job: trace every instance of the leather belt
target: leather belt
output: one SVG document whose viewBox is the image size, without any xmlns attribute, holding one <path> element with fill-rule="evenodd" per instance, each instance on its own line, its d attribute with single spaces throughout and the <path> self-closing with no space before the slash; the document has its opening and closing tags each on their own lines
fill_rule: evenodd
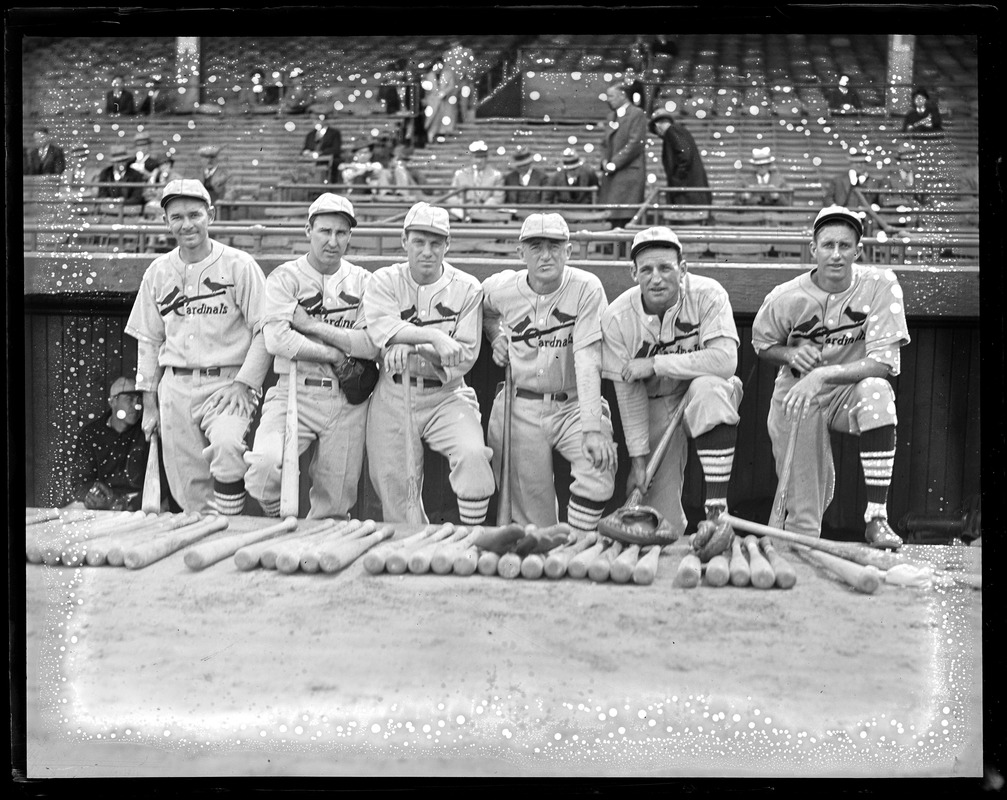
<svg viewBox="0 0 1007 800">
<path fill-rule="evenodd" d="M 518 387 L 515 392 L 517 397 L 525 399 L 556 401 L 562 402 L 571 398 L 572 394 L 564 391 L 553 393 L 540 393 Z"/>
<path fill-rule="evenodd" d="M 333 380 L 326 378 L 309 378 L 304 378 L 304 385 L 314 387 L 331 388 L 333 385 Z"/>
<path fill-rule="evenodd" d="M 442 381 L 436 379 L 417 376 L 411 376 L 410 383 L 420 388 L 431 388 L 442 387 L 443 385 Z M 397 373 L 393 375 L 393 381 L 397 384 L 402 384 L 402 373 Z"/>
<path fill-rule="evenodd" d="M 207 377 L 219 376 L 221 373 L 221 368 L 217 367 L 200 369 L 195 369 L 172 367 L 173 374 L 175 375 L 190 376 L 195 373 Z"/>
</svg>

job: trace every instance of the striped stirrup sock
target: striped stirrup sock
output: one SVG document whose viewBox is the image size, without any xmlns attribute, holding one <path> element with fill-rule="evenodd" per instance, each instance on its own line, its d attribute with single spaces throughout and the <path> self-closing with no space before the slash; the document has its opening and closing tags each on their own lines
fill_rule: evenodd
<svg viewBox="0 0 1007 800">
<path fill-rule="evenodd" d="M 488 497 L 480 499 L 467 499 L 457 498 L 457 502 L 461 524 L 466 525 L 479 525 L 485 522 L 489 504 L 491 498 Z"/>
<path fill-rule="evenodd" d="M 726 508 L 727 491 L 732 472 L 737 434 L 737 425 L 717 424 L 712 430 L 695 437 L 695 442 L 704 476 L 706 505 L 720 505 Z"/>
<path fill-rule="evenodd" d="M 243 478 L 227 484 L 214 479 L 214 498 L 210 505 L 223 515 L 233 516 L 241 514 L 244 509 L 246 494 Z"/>
<path fill-rule="evenodd" d="M 890 425 L 863 432 L 859 438 L 860 457 L 865 479 L 867 504 L 886 505 L 888 491 L 892 478 L 896 445 L 896 430 L 894 425 Z"/>
<path fill-rule="evenodd" d="M 259 503 L 266 517 L 278 518 L 280 514 L 280 500 L 271 501 L 260 500 Z"/>
<path fill-rule="evenodd" d="M 571 495 L 568 505 L 568 523 L 573 530 L 588 533 L 597 530 L 607 501 L 596 501 L 578 496 Z"/>
</svg>

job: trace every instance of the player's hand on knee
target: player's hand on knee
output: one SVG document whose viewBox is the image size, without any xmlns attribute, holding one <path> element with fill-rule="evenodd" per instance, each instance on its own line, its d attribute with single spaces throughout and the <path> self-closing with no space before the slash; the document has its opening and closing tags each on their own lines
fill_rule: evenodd
<svg viewBox="0 0 1007 800">
<path fill-rule="evenodd" d="M 783 403 L 784 411 L 787 418 L 793 418 L 796 414 L 805 419 L 817 403 L 823 384 L 821 378 L 813 371 L 795 383 L 784 398 Z"/>
<path fill-rule="evenodd" d="M 509 362 L 509 343 L 508 339 L 504 334 L 496 338 L 492 345 L 492 357 L 494 362 L 499 366 L 506 366 Z"/>
<path fill-rule="evenodd" d="M 614 442 L 600 432 L 593 431 L 583 433 L 582 451 L 596 469 L 607 471 L 616 465 L 616 450 Z"/>
<path fill-rule="evenodd" d="M 821 360 L 822 354 L 818 348 L 810 344 L 805 344 L 791 349 L 787 358 L 788 365 L 792 368 L 803 374 L 808 373 L 818 365 Z"/>
<path fill-rule="evenodd" d="M 415 350 L 409 345 L 401 344 L 394 344 L 387 349 L 385 353 L 384 364 L 386 370 L 391 374 L 398 374 L 404 372 L 409 355 Z"/>
<path fill-rule="evenodd" d="M 235 381 L 219 390 L 210 397 L 210 407 L 218 410 L 222 414 L 235 414 L 241 416 L 250 416 L 254 414 L 257 396 L 255 390 L 251 387 L 239 381 Z"/>
<path fill-rule="evenodd" d="M 654 358 L 635 358 L 626 363 L 621 372 L 624 381 L 629 382 L 642 380 L 646 380 L 655 374 L 655 362 Z"/>
</svg>

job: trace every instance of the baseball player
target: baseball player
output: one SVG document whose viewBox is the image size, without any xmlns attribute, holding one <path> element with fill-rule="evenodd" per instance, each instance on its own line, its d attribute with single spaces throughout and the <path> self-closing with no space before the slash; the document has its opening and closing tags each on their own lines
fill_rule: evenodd
<svg viewBox="0 0 1007 800">
<path fill-rule="evenodd" d="M 609 408 L 601 393 L 601 319 L 608 302 L 599 278 L 585 271 L 565 266 L 572 250 L 567 223 L 560 214 L 530 214 L 522 224 L 517 251 L 527 268 L 519 271 L 505 270 L 484 281 L 484 328 L 492 347 L 493 360 L 500 366 L 510 363 L 515 389 L 511 425 L 511 463 L 518 466 L 510 475 L 513 519 L 520 524 L 553 525 L 559 520 L 553 479 L 552 456 L 555 449 L 570 463 L 572 480 L 566 522 L 580 533 L 596 530 L 608 499 L 612 498 L 617 461 Z M 503 396 L 497 393 L 488 431 L 496 471 L 499 475 L 503 422 Z"/>
<path fill-rule="evenodd" d="M 364 304 L 367 331 L 384 355 L 384 364 L 372 400 L 367 422 L 366 445 L 371 480 L 380 498 L 385 521 L 403 521 L 408 494 L 402 455 L 407 438 L 404 416 L 403 374 L 408 359 L 412 384 L 413 417 L 416 430 L 407 433 L 416 456 L 413 463 L 422 464 L 422 441 L 450 460 L 450 484 L 457 498 L 461 522 L 469 526 L 484 522 L 495 483 L 490 463 L 491 453 L 485 445 L 476 394 L 463 380 L 477 359 L 481 343 L 482 293 L 479 281 L 451 266 L 444 258 L 450 245 L 449 217 L 446 209 L 419 202 L 411 207 L 405 219 L 402 241 L 408 260 L 376 271 L 369 284 Z"/>
<path fill-rule="evenodd" d="M 260 324 L 264 275 L 252 256 L 210 239 L 208 229 L 215 216 L 208 192 L 199 181 L 184 179 L 167 183 L 161 198 L 165 224 L 179 246 L 155 259 L 146 271 L 124 331 L 138 340 L 137 390 L 144 392 L 143 429 L 148 439 L 153 430 L 160 430 L 163 459 L 171 493 L 184 511 L 241 514 L 245 503 L 245 436 L 257 405 L 270 359 L 260 334 L 254 332 Z"/>
<path fill-rule="evenodd" d="M 635 235 L 631 248 L 632 276 L 637 285 L 620 295 L 603 314 L 603 376 L 613 380 L 631 462 L 627 493 L 644 486 L 648 454 L 655 448 L 679 404 L 684 404 L 683 418 L 643 500 L 658 510 L 679 537 L 684 533 L 687 523 L 681 499 L 688 450 L 687 439 L 694 439 L 704 478 L 706 517 L 712 520 L 727 508 L 727 491 L 732 471 L 743 383 L 735 375 L 739 342 L 730 301 L 724 288 L 713 279 L 689 274 L 679 237 L 667 227 L 652 227 Z"/>
<path fill-rule="evenodd" d="M 318 443 L 309 471 L 311 481 L 309 518 L 346 518 L 356 499 L 363 458 L 368 400 L 352 404 L 341 390 L 334 367 L 348 357 L 375 360 L 379 353 L 364 329 L 362 301 L 371 273 L 343 258 L 357 222 L 351 202 L 341 196 L 325 192 L 310 205 L 305 231 L 310 246 L 307 254 L 277 267 L 266 279 L 262 323 L 266 348 L 273 356 L 278 383 L 267 392 L 252 450 L 244 455 L 249 465 L 246 481 L 248 492 L 259 502 L 267 516 L 279 516 L 282 456 L 291 359 L 298 361 L 297 397 L 299 453 L 303 453 L 315 439 Z"/>
<path fill-rule="evenodd" d="M 894 392 L 887 378 L 900 372 L 900 347 L 909 343 L 901 288 L 893 271 L 853 264 L 861 253 L 862 222 L 859 216 L 842 206 L 827 206 L 816 217 L 810 251 L 817 264 L 813 270 L 774 288 L 767 296 L 753 323 L 752 342 L 758 356 L 779 367 L 767 422 L 778 470 L 789 439 L 792 420 L 798 417 L 797 439 L 786 506 L 786 529 L 820 537 L 822 517 L 833 496 L 834 473 L 829 430 L 858 435 L 867 493 L 866 540 L 877 548 L 898 548 L 902 543 L 887 521 L 886 501 L 893 470 L 897 424 Z"/>
</svg>

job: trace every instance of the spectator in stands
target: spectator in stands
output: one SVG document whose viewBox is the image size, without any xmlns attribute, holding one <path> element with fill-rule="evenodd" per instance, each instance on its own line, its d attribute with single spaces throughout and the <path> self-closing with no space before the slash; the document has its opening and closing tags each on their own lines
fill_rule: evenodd
<svg viewBox="0 0 1007 800">
<path fill-rule="evenodd" d="M 643 204 L 646 177 L 645 142 L 647 127 L 647 118 L 643 111 L 630 103 L 626 87 L 612 84 L 606 91 L 606 101 L 612 112 L 608 115 L 602 151 L 602 175 L 599 202 L 603 204 L 614 204 L 638 206 Z M 609 217 L 613 228 L 625 227 L 635 215 L 635 209 L 613 209 Z"/>
<path fill-rule="evenodd" d="M 587 165 L 574 148 L 567 148 L 562 152 L 560 169 L 549 176 L 548 185 L 555 188 L 546 199 L 546 202 L 561 204 L 594 204 L 596 192 L 584 191 L 582 187 L 597 187 L 599 183 L 598 176 L 594 169 Z"/>
<path fill-rule="evenodd" d="M 125 80 L 122 75 L 114 75 L 111 85 L 111 89 L 106 95 L 106 106 L 105 110 L 107 114 L 122 115 L 135 115 L 135 107 L 134 98 L 131 92 L 124 88 Z"/>
<path fill-rule="evenodd" d="M 462 122 L 472 118 L 475 100 L 474 81 L 476 77 L 476 65 L 474 53 L 458 39 L 453 39 L 450 47 L 443 55 L 443 63 L 449 66 L 455 74 L 458 86 L 458 121 Z"/>
<path fill-rule="evenodd" d="M 921 190 L 920 174 L 915 168 L 917 153 L 912 147 L 902 145 L 897 152 L 896 161 L 897 170 L 887 183 L 886 188 L 893 190 L 893 194 L 884 194 L 879 196 L 879 204 L 888 207 L 911 207 L 924 205 L 929 201 L 926 193 Z"/>
<path fill-rule="evenodd" d="M 145 95 L 138 107 L 138 114 L 143 115 L 150 115 L 173 114 L 177 109 L 177 102 L 178 94 L 165 86 L 160 75 L 153 75 L 146 87 Z"/>
<path fill-rule="evenodd" d="M 690 132 L 676 120 L 672 111 L 665 109 L 659 109 L 651 116 L 651 128 L 662 140 L 662 160 L 669 187 L 709 187 L 707 175 L 697 146 Z M 668 204 L 712 205 L 712 194 L 708 192 L 682 192 L 670 193 L 664 195 Z"/>
<path fill-rule="evenodd" d="M 320 114 L 314 128 L 305 135 L 302 151 L 302 156 L 309 156 L 316 159 L 325 158 L 330 161 L 325 176 L 330 183 L 338 182 L 338 166 L 341 160 L 342 146 L 342 136 L 338 129 L 328 124 L 324 114 Z"/>
<path fill-rule="evenodd" d="M 46 127 L 39 127 L 33 133 L 33 139 L 35 146 L 28 154 L 28 162 L 25 174 L 34 175 L 47 175 L 62 174 L 66 167 L 65 156 L 63 150 L 53 143 L 51 135 Z"/>
<path fill-rule="evenodd" d="M 100 184 L 97 195 L 100 198 L 123 198 L 123 205 L 141 210 L 144 203 L 143 189 L 146 182 L 146 176 L 138 172 L 130 166 L 134 159 L 123 146 L 118 146 L 109 153 L 109 158 L 112 163 L 99 173 L 98 180 Z"/>
<path fill-rule="evenodd" d="M 872 192 L 878 186 L 877 182 L 866 169 L 851 164 L 847 171 L 836 176 L 825 185 L 824 205 L 837 205 L 852 209 L 862 208 L 877 200 L 877 195 Z"/>
<path fill-rule="evenodd" d="M 351 160 L 340 165 L 340 183 L 350 185 L 355 188 L 345 189 L 345 194 L 357 194 L 368 195 L 378 186 L 383 168 L 381 163 L 374 159 L 374 141 L 368 138 L 363 138 L 350 146 Z"/>
<path fill-rule="evenodd" d="M 144 215 L 149 218 L 156 220 L 162 220 L 163 212 L 160 201 L 164 187 L 171 181 L 182 179 L 182 175 L 175 170 L 175 157 L 173 151 L 168 150 L 160 157 L 150 156 L 146 162 L 152 167 L 148 179 L 148 188 L 144 189 L 144 196 L 145 200 Z"/>
<path fill-rule="evenodd" d="M 503 177 L 503 185 L 513 187 L 519 186 L 526 187 L 546 186 L 547 182 L 547 174 L 537 166 L 534 154 L 522 146 L 518 146 L 515 150 L 512 160 L 512 169 Z M 519 204 L 540 204 L 543 200 L 543 192 L 507 190 L 504 203 L 509 206 Z"/>
<path fill-rule="evenodd" d="M 857 92 L 850 84 L 849 76 L 842 74 L 839 79 L 837 86 L 831 90 L 828 94 L 829 105 L 830 109 L 843 111 L 858 110 L 862 108 L 862 102 Z"/>
<path fill-rule="evenodd" d="M 489 150 L 485 142 L 477 139 L 468 147 L 473 161 L 470 166 L 460 168 L 454 173 L 451 184 L 451 188 L 478 187 L 479 191 L 469 191 L 457 199 L 466 207 L 477 206 L 500 206 L 504 198 L 504 192 L 496 189 L 503 185 L 503 174 L 488 163 Z M 450 209 L 451 215 L 458 219 L 466 219 L 469 215 L 460 204 Z"/>
<path fill-rule="evenodd" d="M 425 183 L 424 175 L 411 161 L 414 150 L 410 146 L 399 144 L 394 149 L 392 157 L 388 164 L 381 172 L 378 179 L 379 194 L 383 196 L 397 196 L 415 200 L 421 200 L 424 194 L 422 190 L 408 187 L 414 187 Z"/>
<path fill-rule="evenodd" d="M 427 142 L 434 140 L 439 136 L 455 134 L 459 116 L 457 75 L 449 65 L 438 62 L 424 78 L 426 129 Z"/>
<path fill-rule="evenodd" d="M 303 82 L 303 70 L 297 66 L 289 74 L 287 83 L 284 89 L 284 94 L 280 101 L 278 113 L 282 115 L 299 115 L 306 114 L 314 100 L 314 93 Z"/>
<path fill-rule="evenodd" d="M 139 424 L 142 413 L 142 394 L 136 391 L 134 378 L 123 376 L 115 379 L 111 386 L 108 401 L 109 410 L 79 430 L 70 449 L 70 471 L 69 480 L 73 504 L 80 504 L 92 509 L 137 510 L 140 506 L 149 445 Z"/>
<path fill-rule="evenodd" d="M 204 160 L 200 179 L 210 196 L 211 200 L 211 206 L 215 206 L 219 200 L 225 200 L 227 184 L 230 178 L 230 173 L 219 164 L 220 147 L 216 145 L 207 145 L 199 148 L 199 154 Z"/>
<path fill-rule="evenodd" d="M 942 130 L 942 118 L 936 103 L 931 102 L 928 92 L 921 87 L 915 89 L 913 95 L 913 108 L 904 116 L 902 131 L 916 133 L 928 133 Z"/>
<path fill-rule="evenodd" d="M 149 177 L 155 165 L 152 162 L 150 152 L 152 142 L 150 136 L 145 132 L 139 132 L 134 137 L 134 145 L 136 149 L 134 160 L 130 166 L 138 172 L 142 173 L 145 177 Z"/>
<path fill-rule="evenodd" d="M 752 149 L 752 156 L 748 161 L 752 168 L 751 172 L 746 176 L 743 190 L 737 194 L 737 202 L 741 205 L 755 205 L 770 206 L 787 205 L 791 202 L 792 191 L 784 177 L 776 171 L 774 164 L 776 159 L 771 153 L 771 147 L 766 147 Z M 773 188 L 779 191 L 766 191 Z"/>
</svg>

